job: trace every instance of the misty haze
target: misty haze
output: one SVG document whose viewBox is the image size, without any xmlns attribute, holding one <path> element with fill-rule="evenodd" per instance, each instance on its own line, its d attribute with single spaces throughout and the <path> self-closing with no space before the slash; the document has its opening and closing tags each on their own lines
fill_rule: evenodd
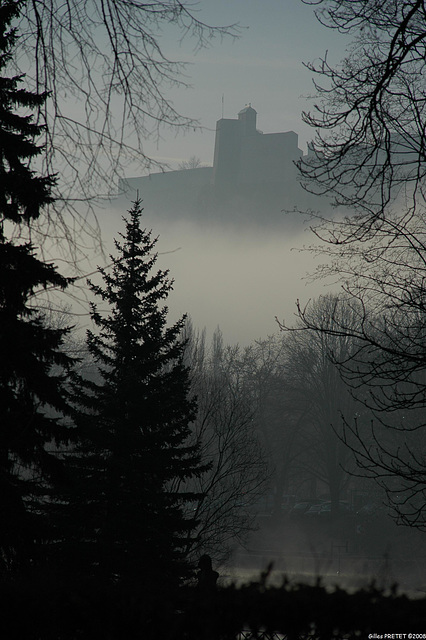
<svg viewBox="0 0 426 640">
<path fill-rule="evenodd" d="M 426 638 L 426 439 L 426 131 L 426 11 L 423 1 L 379 2 L 375 0 L 228 0 L 154 3 L 0 0 L 0 504 L 0 550 L 1 638 L 49 639 L 294 640 Z"/>
<path fill-rule="evenodd" d="M 298 145 L 296 132 L 266 133 L 256 130 L 257 112 L 248 104 L 234 118 L 217 121 L 213 166 L 208 167 L 194 156 L 175 170 L 124 179 L 120 184 L 120 194 L 105 213 L 103 225 L 104 240 L 114 237 L 123 211 L 133 197 L 143 196 L 143 224 L 159 235 L 159 264 L 170 272 L 175 281 L 169 304 L 172 318 L 188 313 L 194 332 L 206 331 L 207 348 L 218 330 L 223 342 L 234 354 L 234 363 L 258 400 L 252 406 L 253 433 L 264 455 L 264 487 L 253 496 L 248 485 L 234 508 L 254 517 L 254 531 L 217 555 L 227 560 L 221 568 L 224 580 L 253 580 L 273 561 L 271 580 L 279 583 L 283 574 L 296 581 L 321 577 L 328 583 L 353 588 L 366 586 L 373 578 L 383 589 L 397 582 L 403 590 L 416 593 L 423 588 L 422 534 L 397 528 L 384 505 L 387 496 L 371 479 L 355 477 L 356 468 L 349 449 L 340 442 L 343 421 L 362 413 L 365 433 L 374 413 L 367 414 L 361 403 L 348 404 L 349 393 L 341 383 L 330 389 L 330 364 L 317 364 L 335 353 L 336 344 L 318 344 L 314 336 L 304 341 L 296 334 L 281 332 L 281 322 L 290 328 L 300 326 L 296 303 L 322 305 L 324 317 L 334 317 L 328 303 L 339 290 L 335 283 L 312 278 L 323 257 L 306 250 L 315 241 L 309 225 L 318 223 L 307 212 L 339 220 L 339 211 L 332 208 L 327 198 L 313 196 L 302 189 L 295 162 L 305 157 Z M 338 505 L 338 516 L 331 519 L 331 494 Z M 337 369 L 333 374 L 333 386 L 337 384 Z"/>
</svg>

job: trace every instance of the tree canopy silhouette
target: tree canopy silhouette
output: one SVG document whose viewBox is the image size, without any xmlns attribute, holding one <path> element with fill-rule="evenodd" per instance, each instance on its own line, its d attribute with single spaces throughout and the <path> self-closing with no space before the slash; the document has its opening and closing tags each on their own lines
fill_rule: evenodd
<svg viewBox="0 0 426 640">
<path fill-rule="evenodd" d="M 35 123 L 29 110 L 43 105 L 47 95 L 29 91 L 22 87 L 23 76 L 8 77 L 6 67 L 16 45 L 16 32 L 9 27 L 19 10 L 19 3 L 7 0 L 0 4 L 0 424 L 0 499 L 2 514 L 0 529 L 0 556 L 3 570 L 9 570 L 26 562 L 34 561 L 34 541 L 46 536 L 41 516 L 52 488 L 62 477 L 62 466 L 53 448 L 69 441 L 70 433 L 62 418 L 70 413 L 65 381 L 74 361 L 62 352 L 61 347 L 68 330 L 48 327 L 42 315 L 32 307 L 31 298 L 36 291 L 52 287 L 65 288 L 69 281 L 59 274 L 54 266 L 39 259 L 34 245 L 13 240 L 14 232 L 38 218 L 44 207 L 52 201 L 51 188 L 54 183 L 54 176 L 41 176 L 28 168 L 28 161 L 40 154 L 41 148 L 34 143 L 42 128 Z"/>
<path fill-rule="evenodd" d="M 92 317 L 98 332 L 88 331 L 88 348 L 99 369 L 100 381 L 87 382 L 86 395 L 78 398 L 87 409 L 80 421 L 82 444 L 74 458 L 74 465 L 80 477 L 80 491 L 75 498 L 76 522 L 81 524 L 82 557 L 89 557 L 89 570 L 109 580 L 116 579 L 151 594 L 175 585 L 190 571 L 185 562 L 189 533 L 195 526 L 194 518 L 184 515 L 184 505 L 199 496 L 191 492 L 181 493 L 175 488 L 178 482 L 202 474 L 198 444 L 187 444 L 196 410 L 196 400 L 189 398 L 189 375 L 183 361 L 185 343 L 180 338 L 185 318 L 167 327 L 167 308 L 163 305 L 172 287 L 167 271 L 153 271 L 157 258 L 154 249 L 157 241 L 150 232 L 140 227 L 141 203 L 136 200 L 126 221 L 126 231 L 116 243 L 117 255 L 112 257 L 112 272 L 99 268 L 104 284 L 89 287 L 107 309 L 100 310 L 96 304 L 92 304 Z"/>
</svg>

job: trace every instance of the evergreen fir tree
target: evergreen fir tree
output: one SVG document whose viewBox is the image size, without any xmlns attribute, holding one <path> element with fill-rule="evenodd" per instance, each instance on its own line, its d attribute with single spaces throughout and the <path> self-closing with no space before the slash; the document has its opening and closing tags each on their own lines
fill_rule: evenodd
<svg viewBox="0 0 426 640">
<path fill-rule="evenodd" d="M 18 0 L 1 0 L 0 5 L 0 215 L 2 220 L 10 220 L 17 223 L 30 222 L 39 217 L 41 209 L 47 204 L 53 201 L 51 189 L 55 182 L 55 176 L 40 176 L 30 169 L 29 162 L 40 154 L 44 148 L 34 144 L 34 139 L 42 133 L 45 128 L 34 123 L 33 114 L 23 115 L 15 111 L 16 107 L 27 110 L 42 106 L 46 102 L 47 93 L 38 94 L 31 92 L 20 86 L 24 76 L 22 75 L 7 77 L 6 68 L 12 57 L 17 35 L 16 29 L 9 29 L 13 19 L 18 17 L 23 3 Z"/>
<path fill-rule="evenodd" d="M 61 345 L 67 331 L 47 327 L 41 315 L 31 305 L 31 296 L 41 288 L 53 287 L 65 288 L 68 281 L 57 272 L 54 266 L 40 261 L 31 243 L 21 244 L 7 239 L 6 225 L 13 230 L 15 225 L 28 224 L 39 216 L 42 208 L 52 200 L 50 190 L 54 180 L 53 176 L 40 177 L 29 168 L 29 163 L 41 150 L 33 140 L 42 130 L 32 122 L 31 115 L 22 115 L 21 110 L 44 104 L 46 96 L 34 94 L 18 87 L 23 77 L 6 77 L 6 67 L 12 53 L 17 34 L 9 25 L 19 14 L 20 2 L 1 0 L 0 5 L 0 511 L 0 572 L 34 558 L 34 541 L 43 535 L 42 502 L 61 473 L 61 465 L 51 445 L 67 441 L 70 432 L 57 417 L 69 412 L 64 385 L 65 376 L 73 361 L 61 352 Z"/>
<path fill-rule="evenodd" d="M 150 231 L 140 229 L 141 201 L 135 201 L 126 221 L 126 233 L 115 241 L 118 256 L 111 256 L 113 270 L 99 269 L 104 283 L 100 286 L 90 283 L 91 289 L 102 301 L 103 312 L 93 305 L 91 316 L 99 332 L 88 332 L 88 348 L 99 367 L 101 382 L 88 382 L 84 402 L 87 413 L 81 422 L 85 442 L 73 462 L 80 470 L 81 490 L 72 519 L 83 526 L 79 534 L 81 545 L 76 557 L 87 560 L 93 572 L 108 580 L 117 579 L 137 590 L 154 593 L 172 588 L 189 572 L 185 560 L 185 547 L 196 523 L 184 516 L 185 503 L 200 496 L 189 493 L 181 494 L 177 489 L 180 482 L 202 473 L 198 447 L 187 444 L 191 423 L 195 417 L 196 401 L 189 398 L 189 373 L 183 362 L 185 344 L 180 338 L 185 317 L 168 328 L 165 301 L 172 287 L 167 271 L 152 273 L 158 256 L 153 253 L 157 240 L 152 238 Z"/>
</svg>

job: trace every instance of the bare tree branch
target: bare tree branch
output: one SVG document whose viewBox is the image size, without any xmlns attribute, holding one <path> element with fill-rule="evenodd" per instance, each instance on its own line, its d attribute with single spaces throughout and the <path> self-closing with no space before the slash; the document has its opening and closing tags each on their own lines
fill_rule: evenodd
<svg viewBox="0 0 426 640">
<path fill-rule="evenodd" d="M 39 237 L 68 241 L 72 258 L 83 252 L 88 238 L 99 237 L 100 229 L 98 221 L 93 215 L 94 203 L 115 193 L 118 179 L 128 162 L 137 160 L 142 171 L 158 164 L 144 153 L 144 143 L 150 137 L 159 137 L 162 127 L 186 129 L 198 126 L 197 122 L 177 112 L 168 94 L 170 87 L 187 86 L 184 63 L 170 59 L 164 47 L 170 32 L 179 39 L 193 38 L 197 49 L 208 46 L 215 37 L 237 37 L 238 25 L 219 27 L 209 25 L 199 18 L 195 4 L 173 0 L 144 3 L 137 0 L 69 0 L 64 3 L 57 0 L 21 0 L 21 16 L 17 26 L 20 36 L 13 64 L 21 73 L 26 73 L 26 82 L 30 89 L 50 93 L 50 101 L 38 113 L 39 123 L 46 125 L 44 166 L 39 169 L 44 175 L 58 174 L 59 178 L 55 194 L 58 203 L 46 211 L 38 226 Z"/>
</svg>

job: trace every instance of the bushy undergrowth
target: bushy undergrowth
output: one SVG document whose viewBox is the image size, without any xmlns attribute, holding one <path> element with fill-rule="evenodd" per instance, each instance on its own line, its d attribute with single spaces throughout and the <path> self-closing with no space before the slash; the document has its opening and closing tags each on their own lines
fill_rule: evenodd
<svg viewBox="0 0 426 640">
<path fill-rule="evenodd" d="M 367 638 L 369 634 L 408 634 L 423 634 L 426 629 L 426 599 L 413 600 L 404 595 L 399 595 L 396 588 L 384 593 L 373 585 L 350 594 L 339 588 L 327 589 L 319 582 L 315 585 L 283 583 L 280 587 L 266 587 L 262 581 L 237 588 L 233 586 L 220 589 L 209 597 L 201 596 L 196 588 L 182 588 L 173 602 L 151 600 L 148 594 L 118 586 L 107 586 L 90 581 L 73 584 L 38 578 L 5 581 L 0 583 L 0 635 L 2 639 L 31 640 L 72 640 L 76 639 L 129 640 L 138 638 L 148 640 L 234 640 L 242 630 L 251 630 L 254 639 L 263 631 L 285 634 L 289 640 L 311 638 L 320 640 Z"/>
</svg>

